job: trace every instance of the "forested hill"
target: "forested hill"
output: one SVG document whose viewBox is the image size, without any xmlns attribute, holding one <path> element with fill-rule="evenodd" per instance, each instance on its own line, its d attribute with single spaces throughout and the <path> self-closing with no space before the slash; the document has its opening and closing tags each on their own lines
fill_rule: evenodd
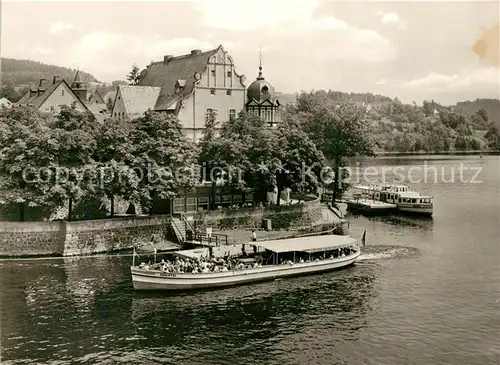
<svg viewBox="0 0 500 365">
<path fill-rule="evenodd" d="M 334 101 L 345 99 L 364 104 L 367 109 L 367 117 L 370 124 L 370 134 L 378 151 L 397 152 L 437 152 L 479 150 L 500 150 L 500 100 L 494 99 L 478 99 L 474 101 L 461 102 L 452 106 L 445 106 L 431 100 L 425 101 L 421 105 L 402 103 L 398 98 L 393 99 L 382 95 L 349 93 L 322 90 L 307 94 L 299 95 L 299 99 L 307 103 L 308 98 L 329 99 Z M 283 95 L 291 94 L 282 94 L 278 96 L 281 100 Z"/>
<path fill-rule="evenodd" d="M 466 101 L 458 102 L 456 105 L 452 106 L 456 112 L 468 114 L 470 116 L 482 109 L 486 110 L 490 120 L 496 123 L 500 127 L 500 99 L 477 99 L 474 101 Z"/>
<path fill-rule="evenodd" d="M 40 62 L 27 60 L 21 60 L 6 58 L 1 58 L 1 62 L 0 66 L 1 72 L 1 81 L 2 85 L 9 85 L 15 87 L 23 87 L 27 85 L 31 85 L 38 84 L 40 79 L 44 78 L 48 81 L 52 80 L 53 76 L 59 76 L 69 81 L 70 81 L 74 78 L 76 70 L 64 67 L 44 64 Z M 82 71 L 81 70 L 80 73 L 84 82 L 99 82 L 93 75 Z"/>
</svg>

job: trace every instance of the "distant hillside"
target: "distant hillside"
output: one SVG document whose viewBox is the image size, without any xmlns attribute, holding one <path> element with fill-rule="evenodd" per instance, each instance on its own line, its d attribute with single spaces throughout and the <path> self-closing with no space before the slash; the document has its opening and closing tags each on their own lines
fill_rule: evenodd
<svg viewBox="0 0 500 365">
<path fill-rule="evenodd" d="M 463 113 L 471 116 L 476 113 L 481 109 L 485 109 L 490 120 L 500 127 L 500 99 L 477 99 L 474 101 L 468 101 L 458 102 L 456 105 L 452 106 L 456 112 Z"/>
<path fill-rule="evenodd" d="M 48 81 L 52 80 L 53 76 L 59 76 L 69 81 L 73 81 L 76 70 L 64 67 L 44 64 L 40 62 L 27 60 L 19 60 L 7 58 L 1 58 L 1 62 L 0 66 L 1 72 L 1 83 L 13 86 L 14 87 L 25 87 L 29 85 L 33 85 L 38 84 L 40 79 L 44 78 Z M 93 75 L 82 71 L 81 70 L 80 73 L 84 82 L 99 82 Z"/>
</svg>

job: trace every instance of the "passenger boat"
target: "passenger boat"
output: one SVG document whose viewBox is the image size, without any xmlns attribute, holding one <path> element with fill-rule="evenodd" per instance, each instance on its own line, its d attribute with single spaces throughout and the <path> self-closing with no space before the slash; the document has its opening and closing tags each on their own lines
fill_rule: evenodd
<svg viewBox="0 0 500 365">
<path fill-rule="evenodd" d="M 148 268 L 144 265 L 136 266 L 134 262 L 131 268 L 133 286 L 135 290 L 183 290 L 217 288 L 277 279 L 286 277 L 308 275 L 344 268 L 355 263 L 360 254 L 360 243 L 365 244 L 366 231 L 360 239 L 356 239 L 349 236 L 331 235 L 315 236 L 255 242 L 250 243 L 260 247 L 263 252 L 259 257 L 262 264 L 249 268 L 212 272 L 197 273 L 169 272 Z M 241 258 L 241 262 L 247 262 L 253 258 Z"/>
<path fill-rule="evenodd" d="M 386 184 L 384 185 L 377 185 L 363 186 L 359 185 L 354 187 L 361 195 L 362 199 L 373 200 L 396 205 L 399 212 L 431 216 L 433 213 L 433 197 L 420 194 L 419 192 L 413 191 L 408 185 L 394 185 Z"/>
</svg>

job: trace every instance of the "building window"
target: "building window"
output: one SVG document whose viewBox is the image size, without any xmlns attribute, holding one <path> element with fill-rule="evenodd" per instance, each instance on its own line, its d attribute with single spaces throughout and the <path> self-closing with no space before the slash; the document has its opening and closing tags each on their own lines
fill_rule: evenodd
<svg viewBox="0 0 500 365">
<path fill-rule="evenodd" d="M 210 91 L 211 95 L 215 95 L 215 89 L 211 89 Z"/>
<path fill-rule="evenodd" d="M 236 110 L 234 109 L 230 109 L 229 112 L 229 120 L 231 121 L 235 120 L 236 116 Z"/>
<path fill-rule="evenodd" d="M 61 96 L 64 96 L 65 92 L 64 94 L 64 89 L 62 89 L 61 92 Z"/>
<path fill-rule="evenodd" d="M 216 73 L 215 74 L 215 70 L 211 70 L 211 75 L 215 77 Z"/>
<path fill-rule="evenodd" d="M 228 71 L 227 73 L 227 77 L 230 78 L 231 78 L 232 74 L 231 75 L 231 71 Z"/>
<path fill-rule="evenodd" d="M 270 122 L 272 121 L 272 115 L 270 110 L 267 110 L 266 113 L 266 120 Z"/>
<path fill-rule="evenodd" d="M 207 123 L 211 122 L 215 122 L 216 117 L 216 113 L 214 109 L 208 108 L 207 110 L 206 108 L 205 122 Z"/>
<path fill-rule="evenodd" d="M 230 96 L 231 94 L 231 90 L 229 89 L 227 90 L 226 91 L 226 95 Z"/>
</svg>

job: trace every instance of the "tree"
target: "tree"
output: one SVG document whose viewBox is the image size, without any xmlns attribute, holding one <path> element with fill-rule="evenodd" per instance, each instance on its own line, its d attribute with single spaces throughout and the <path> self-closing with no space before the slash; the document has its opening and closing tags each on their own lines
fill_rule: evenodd
<svg viewBox="0 0 500 365">
<path fill-rule="evenodd" d="M 180 190 L 192 189 L 198 182 L 198 170 L 194 168 L 196 160 L 194 144 L 184 135 L 180 121 L 172 116 L 162 113 L 147 111 L 143 116 L 133 120 L 134 128 L 131 134 L 131 139 L 134 146 L 132 154 L 134 158 L 133 165 L 139 180 L 137 188 L 136 198 L 151 214 L 156 201 L 175 198 Z"/>
<path fill-rule="evenodd" d="M 273 149 L 272 156 L 270 163 L 271 171 L 275 172 L 275 181 L 277 189 L 277 205 L 280 205 L 280 199 L 282 191 L 286 188 L 293 188 L 300 190 L 317 187 L 319 183 L 319 176 L 323 163 L 324 157 L 322 152 L 318 150 L 315 144 L 306 133 L 292 120 L 286 120 L 279 126 L 272 144 Z"/>
<path fill-rule="evenodd" d="M 335 172 L 333 188 L 333 199 L 335 200 L 344 189 L 341 176 L 347 163 L 346 158 L 358 155 L 366 155 L 370 156 L 374 154 L 373 148 L 374 144 L 370 139 L 368 135 L 369 122 L 366 118 L 366 109 L 360 105 L 346 100 L 337 101 L 333 102 L 327 98 L 313 93 L 309 94 L 303 94 L 298 97 L 297 105 L 292 113 L 305 132 L 309 134 L 318 148 L 332 165 Z"/>
<path fill-rule="evenodd" d="M 9 206 L 18 207 L 20 221 L 25 221 L 25 211 L 27 207 L 49 210 L 61 204 L 61 200 L 54 197 L 51 191 L 54 187 L 50 184 L 45 184 L 45 179 L 50 179 L 51 169 L 45 169 L 47 166 L 53 168 L 57 165 L 59 143 L 51 137 L 51 132 L 50 128 L 51 116 L 40 112 L 34 108 L 26 107 L 13 108 L 0 110 L 0 177 L 2 177 L 2 190 L 6 191 L 4 204 Z"/>
<path fill-rule="evenodd" d="M 106 107 L 109 113 L 111 113 L 113 109 L 114 103 L 113 99 L 109 97 L 107 101 L 106 102 Z"/>
<path fill-rule="evenodd" d="M 127 75 L 126 77 L 130 85 L 136 85 L 140 79 L 140 71 L 139 67 L 135 64 L 133 64 L 132 69 Z"/>
<path fill-rule="evenodd" d="M 486 122 L 488 122 L 489 118 L 488 119 L 488 114 L 486 110 L 487 109 L 481 108 L 477 111 L 477 114 Z"/>
</svg>

